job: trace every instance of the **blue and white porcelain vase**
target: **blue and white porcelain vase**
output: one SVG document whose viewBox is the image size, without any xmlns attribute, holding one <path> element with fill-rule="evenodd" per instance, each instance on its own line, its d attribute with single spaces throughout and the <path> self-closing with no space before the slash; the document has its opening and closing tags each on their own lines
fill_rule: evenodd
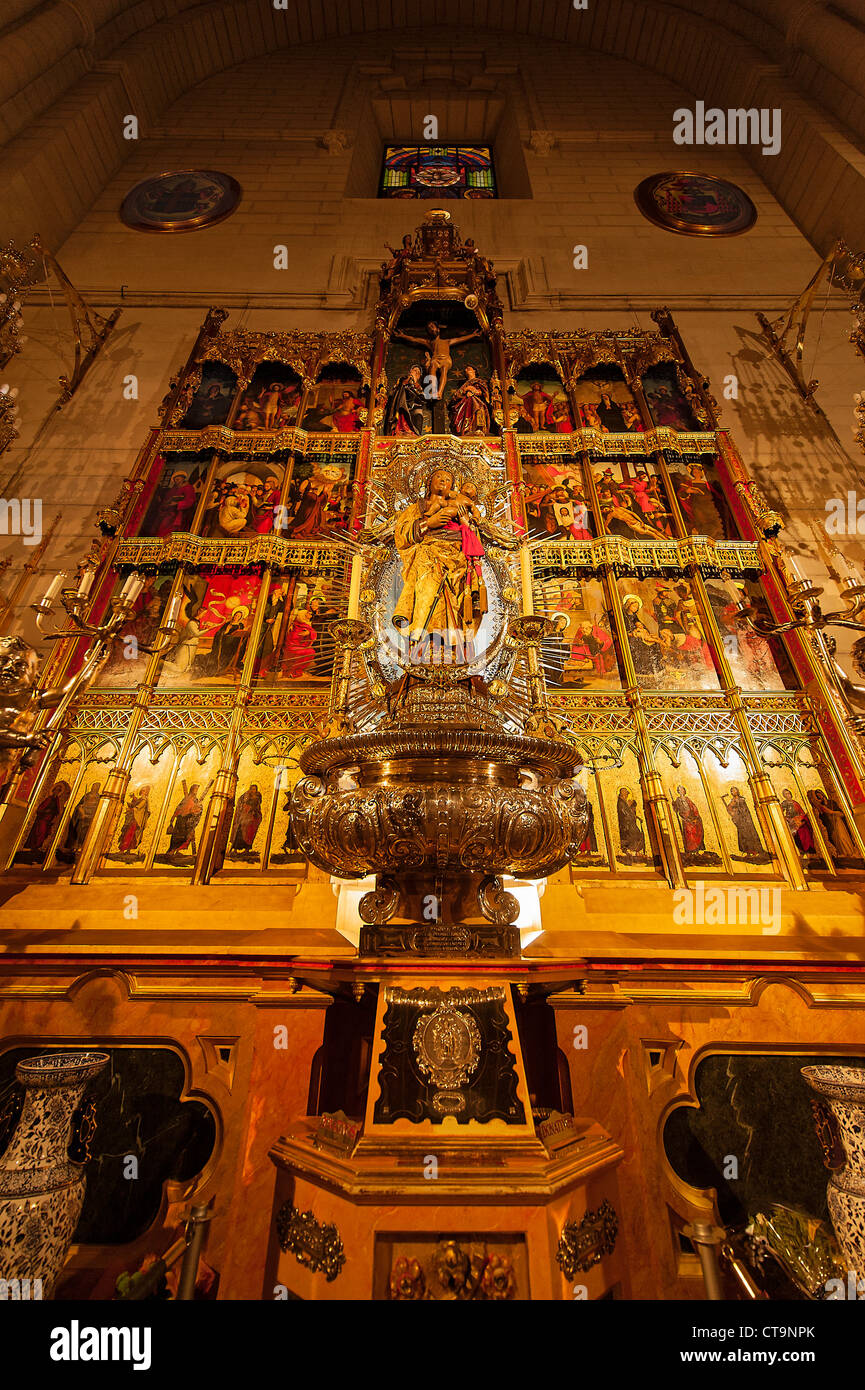
<svg viewBox="0 0 865 1390">
<path fill-rule="evenodd" d="M 0 1162 L 0 1280 L 15 1290 L 28 1284 L 30 1297 L 50 1298 L 73 1237 L 83 1202 L 86 1182 L 84 1165 L 68 1157 L 73 1117 L 90 1080 L 110 1061 L 107 1053 L 93 1051 L 63 1051 L 43 1054 L 18 1063 L 15 1075 L 25 1088 L 24 1106 L 14 1134 Z"/>
<path fill-rule="evenodd" d="M 802 1074 L 809 1086 L 822 1098 L 834 1117 L 845 1156 L 844 1166 L 832 1173 L 827 1190 L 827 1201 L 831 1218 L 847 1269 L 855 1273 L 857 1279 L 865 1279 L 865 1069 L 838 1065 L 818 1065 L 802 1068 Z"/>
</svg>

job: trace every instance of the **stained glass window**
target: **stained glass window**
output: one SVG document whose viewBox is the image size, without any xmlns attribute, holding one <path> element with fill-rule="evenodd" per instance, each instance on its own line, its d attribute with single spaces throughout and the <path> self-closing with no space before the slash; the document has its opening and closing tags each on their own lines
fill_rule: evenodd
<svg viewBox="0 0 865 1390">
<path fill-rule="evenodd" d="M 439 199 L 448 198 L 493 198 L 497 196 L 491 149 L 484 146 L 452 146 L 427 145 L 423 146 L 386 146 L 379 195 L 385 198 Z"/>
</svg>

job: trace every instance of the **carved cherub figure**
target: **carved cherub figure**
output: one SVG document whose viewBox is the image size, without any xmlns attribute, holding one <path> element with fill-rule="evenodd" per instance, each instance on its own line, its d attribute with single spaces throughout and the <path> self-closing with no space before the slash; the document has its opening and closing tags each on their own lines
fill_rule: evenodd
<svg viewBox="0 0 865 1390">
<path fill-rule="evenodd" d="M 0 637 L 0 782 L 7 781 L 18 753 L 25 753 L 18 766 L 27 767 L 32 760 L 32 754 L 43 747 L 51 735 L 49 730 L 32 731 L 39 712 L 57 706 L 74 687 L 82 683 L 104 657 L 104 652 L 94 649 L 83 668 L 64 686 L 38 692 L 34 690 L 38 677 L 40 660 L 34 648 L 21 637 L 9 635 Z"/>
</svg>

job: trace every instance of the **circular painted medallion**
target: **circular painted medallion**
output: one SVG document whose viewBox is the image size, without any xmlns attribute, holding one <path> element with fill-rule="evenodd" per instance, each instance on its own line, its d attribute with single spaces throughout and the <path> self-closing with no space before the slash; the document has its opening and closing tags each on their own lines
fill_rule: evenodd
<svg viewBox="0 0 865 1390">
<path fill-rule="evenodd" d="M 179 232 L 196 230 L 209 226 L 226 218 L 235 210 L 240 200 L 241 188 L 235 179 L 224 173 L 208 170 L 184 170 L 151 177 L 134 186 L 124 199 L 120 209 L 120 217 L 129 226 L 137 230 L 160 232 Z"/>
<path fill-rule="evenodd" d="M 746 193 L 735 184 L 713 177 L 688 171 L 666 171 L 643 180 L 635 191 L 634 197 L 638 208 L 645 217 L 656 225 L 680 234 L 698 236 L 732 236 L 747 231 L 754 225 L 757 215 L 756 208 Z"/>
</svg>

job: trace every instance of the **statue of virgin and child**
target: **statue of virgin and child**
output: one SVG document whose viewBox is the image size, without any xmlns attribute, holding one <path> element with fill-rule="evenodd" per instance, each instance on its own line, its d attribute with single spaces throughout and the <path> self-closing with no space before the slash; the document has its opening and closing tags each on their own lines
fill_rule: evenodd
<svg viewBox="0 0 865 1390">
<path fill-rule="evenodd" d="M 392 617 L 393 625 L 408 642 L 412 661 L 434 661 L 436 649 L 442 650 L 444 662 L 474 661 L 474 640 L 489 606 L 483 563 L 486 544 L 514 550 L 518 544 L 482 516 L 475 485 L 467 480 L 456 486 L 454 474 L 443 467 L 430 474 L 422 497 L 406 506 L 394 523 L 394 539 L 401 561 L 402 589 Z"/>
</svg>

